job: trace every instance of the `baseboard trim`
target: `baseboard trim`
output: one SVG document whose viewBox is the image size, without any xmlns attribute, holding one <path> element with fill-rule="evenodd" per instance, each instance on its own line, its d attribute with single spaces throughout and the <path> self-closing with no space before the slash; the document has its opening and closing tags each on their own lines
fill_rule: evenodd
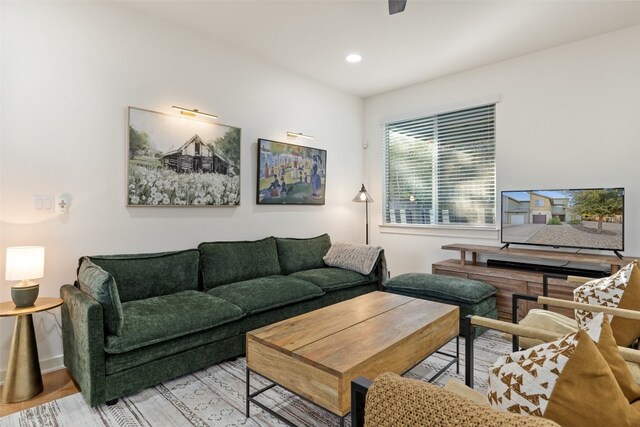
<svg viewBox="0 0 640 427">
<path fill-rule="evenodd" d="M 44 374 L 64 368 L 64 364 L 63 355 L 59 355 L 45 360 L 40 360 L 40 365 L 41 373 Z M 6 374 L 6 369 L 0 370 L 0 385 L 5 383 L 4 382 Z"/>
</svg>

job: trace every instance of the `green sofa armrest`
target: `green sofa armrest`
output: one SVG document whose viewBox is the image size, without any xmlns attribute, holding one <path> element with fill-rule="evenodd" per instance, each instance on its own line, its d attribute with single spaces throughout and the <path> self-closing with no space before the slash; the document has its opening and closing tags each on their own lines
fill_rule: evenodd
<svg viewBox="0 0 640 427">
<path fill-rule="evenodd" d="M 103 309 L 101 305 L 89 295 L 72 285 L 63 285 L 59 291 L 64 303 L 61 308 L 64 357 L 64 363 L 79 386 L 87 403 L 92 407 L 105 402 L 106 397 L 105 390 L 106 383 L 105 374 L 104 331 Z"/>
</svg>

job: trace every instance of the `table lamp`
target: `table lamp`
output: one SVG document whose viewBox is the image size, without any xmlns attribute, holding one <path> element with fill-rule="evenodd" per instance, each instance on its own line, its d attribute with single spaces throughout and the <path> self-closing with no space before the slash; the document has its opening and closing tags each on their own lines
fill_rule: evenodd
<svg viewBox="0 0 640 427">
<path fill-rule="evenodd" d="M 367 246 L 369 242 L 368 239 L 368 230 L 369 226 L 368 221 L 368 203 L 373 202 L 373 200 L 366 189 L 363 183 L 361 188 L 353 199 L 352 202 L 358 202 L 365 203 L 365 224 L 366 242 Z"/>
<path fill-rule="evenodd" d="M 37 298 L 39 290 L 39 284 L 30 280 L 44 277 L 44 266 L 45 248 L 41 246 L 22 246 L 20 247 L 8 247 L 6 251 L 6 270 L 5 279 L 8 281 L 21 281 L 11 287 L 11 292 L 12 300 L 17 308 L 33 306 Z"/>
</svg>

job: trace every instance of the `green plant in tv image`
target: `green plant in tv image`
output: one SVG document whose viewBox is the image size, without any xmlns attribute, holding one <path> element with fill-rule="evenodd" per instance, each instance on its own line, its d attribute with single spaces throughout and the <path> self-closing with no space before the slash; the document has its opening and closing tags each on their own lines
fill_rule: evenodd
<svg viewBox="0 0 640 427">
<path fill-rule="evenodd" d="M 586 190 L 575 193 L 572 202 L 572 211 L 577 214 L 583 217 L 594 217 L 598 222 L 598 229 L 602 230 L 604 221 L 608 218 L 614 217 L 623 214 L 623 196 L 621 190 L 600 189 L 595 190 Z"/>
<path fill-rule="evenodd" d="M 562 225 L 562 223 L 560 219 L 556 217 L 552 217 L 547 223 L 547 225 Z"/>
</svg>

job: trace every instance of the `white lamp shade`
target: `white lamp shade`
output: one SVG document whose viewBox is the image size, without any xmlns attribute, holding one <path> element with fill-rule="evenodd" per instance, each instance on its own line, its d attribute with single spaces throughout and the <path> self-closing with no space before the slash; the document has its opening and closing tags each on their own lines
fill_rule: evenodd
<svg viewBox="0 0 640 427">
<path fill-rule="evenodd" d="M 19 247 L 8 247 L 6 251 L 6 268 L 5 279 L 9 281 L 20 280 L 35 279 L 44 277 L 44 270 L 45 248 L 41 246 L 23 246 Z"/>
<path fill-rule="evenodd" d="M 363 183 L 360 190 L 352 200 L 354 202 L 373 202 L 373 200 L 367 191 Z"/>
</svg>

